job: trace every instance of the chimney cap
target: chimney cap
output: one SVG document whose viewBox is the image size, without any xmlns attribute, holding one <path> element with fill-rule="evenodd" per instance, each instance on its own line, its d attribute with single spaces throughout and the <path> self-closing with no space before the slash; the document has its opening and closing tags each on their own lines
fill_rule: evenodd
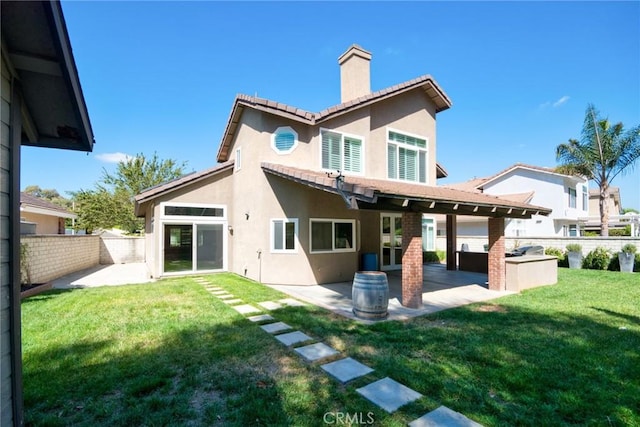
<svg viewBox="0 0 640 427">
<path fill-rule="evenodd" d="M 371 60 L 372 54 L 357 44 L 352 44 L 338 59 L 339 65 L 341 65 L 349 59 L 352 55 L 358 56 L 366 60 Z"/>
</svg>

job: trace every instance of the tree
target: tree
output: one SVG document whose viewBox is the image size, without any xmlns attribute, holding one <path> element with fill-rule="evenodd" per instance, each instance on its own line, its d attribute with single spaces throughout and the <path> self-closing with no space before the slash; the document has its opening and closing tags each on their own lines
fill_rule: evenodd
<svg viewBox="0 0 640 427">
<path fill-rule="evenodd" d="M 24 192 L 31 195 L 51 202 L 57 205 L 66 209 L 71 209 L 72 205 L 72 201 L 66 198 L 61 196 L 57 190 L 53 189 L 43 189 L 37 185 L 30 185 L 25 187 Z"/>
<path fill-rule="evenodd" d="M 599 188 L 599 205 L 601 229 L 601 236 L 608 236 L 608 226 L 609 218 L 608 205 L 610 184 L 617 176 L 634 167 L 634 163 L 640 156 L 640 125 L 633 127 L 625 132 L 623 124 L 619 123 L 612 125 L 607 118 L 603 119 L 593 105 L 588 105 L 586 112 L 580 140 L 571 139 L 566 143 L 560 144 L 556 149 L 556 157 L 560 164 L 557 171 L 567 174 L 581 175 L 595 182 Z"/>
<path fill-rule="evenodd" d="M 118 163 L 115 173 L 111 174 L 104 170 L 102 178 L 94 190 L 83 190 L 73 193 L 78 219 L 77 227 L 89 231 L 98 228 L 110 228 L 117 227 L 129 232 L 135 232 L 143 228 L 142 220 L 136 217 L 134 211 L 134 196 L 145 189 L 182 176 L 187 162 L 178 165 L 173 159 L 163 160 L 159 159 L 156 153 L 149 160 L 141 153 L 132 158 Z"/>
</svg>

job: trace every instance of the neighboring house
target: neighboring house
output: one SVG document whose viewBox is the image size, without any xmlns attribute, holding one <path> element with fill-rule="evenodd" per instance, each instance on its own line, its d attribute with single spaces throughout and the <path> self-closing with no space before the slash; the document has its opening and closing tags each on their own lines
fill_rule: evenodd
<svg viewBox="0 0 640 427">
<path fill-rule="evenodd" d="M 490 288 L 503 288 L 504 280 L 504 217 L 550 213 L 547 209 L 478 193 L 472 193 L 436 186 L 436 177 L 446 173 L 436 162 L 436 114 L 450 108 L 451 101 L 432 77 L 427 75 L 375 92 L 370 91 L 370 53 L 354 44 L 339 59 L 341 79 L 341 103 L 316 113 L 253 96 L 238 95 L 233 104 L 217 155 L 219 165 L 152 188 L 136 196 L 136 214 L 145 217 L 146 261 L 153 276 L 220 271 L 231 271 L 265 283 L 309 285 L 352 280 L 364 254 L 376 254 L 382 270 L 403 269 L 403 304 L 412 307 L 420 306 L 422 295 L 422 248 L 423 214 L 478 215 L 489 217 L 495 250 L 490 251 L 489 262 L 500 266 L 489 275 Z"/>
<path fill-rule="evenodd" d="M 41 198 L 33 196 L 27 193 L 21 192 L 20 197 L 21 234 L 65 234 L 65 219 L 76 219 L 77 215 L 61 207 Z"/>
<path fill-rule="evenodd" d="M 0 5 L 2 50 L 1 55 L 1 105 L 0 176 L 0 212 L 2 227 L 0 238 L 1 253 L 0 258 L 0 289 L 2 297 L 0 331 L 0 426 L 23 425 L 20 284 L 20 146 L 25 145 L 86 151 L 92 151 L 93 136 L 60 4 L 56 1 L 1 1 Z"/>
<path fill-rule="evenodd" d="M 619 187 L 610 187 L 609 192 L 609 200 L 607 201 L 609 218 L 609 230 L 623 228 L 635 219 L 634 228 L 637 228 L 637 215 L 623 215 L 622 210 L 621 197 Z M 581 218 L 585 230 L 600 234 L 601 230 L 599 202 L 599 197 L 600 193 L 599 189 L 589 189 L 589 205 L 588 214 Z"/>
<path fill-rule="evenodd" d="M 490 177 L 484 178 L 475 178 L 467 182 L 445 185 L 451 188 L 494 195 L 510 200 L 542 206 L 552 210 L 548 216 L 534 215 L 530 218 L 511 218 L 506 220 L 505 235 L 511 237 L 531 237 L 576 236 L 580 235 L 580 219 L 587 214 L 589 207 L 588 182 L 585 178 L 557 173 L 554 169 L 517 163 Z M 458 218 L 458 236 L 487 236 L 487 219 L 471 217 Z M 444 226 L 438 226 L 438 235 L 445 235 Z"/>
</svg>

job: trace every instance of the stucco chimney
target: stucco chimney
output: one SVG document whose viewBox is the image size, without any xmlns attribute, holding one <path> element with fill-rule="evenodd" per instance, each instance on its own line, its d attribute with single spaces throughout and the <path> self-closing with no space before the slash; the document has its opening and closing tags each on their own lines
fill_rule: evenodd
<svg viewBox="0 0 640 427">
<path fill-rule="evenodd" d="M 346 52 L 339 57 L 338 61 L 340 66 L 341 82 L 341 102 L 343 103 L 352 100 L 370 93 L 370 67 L 371 53 L 365 50 L 358 45 L 354 44 L 348 48 Z"/>
</svg>

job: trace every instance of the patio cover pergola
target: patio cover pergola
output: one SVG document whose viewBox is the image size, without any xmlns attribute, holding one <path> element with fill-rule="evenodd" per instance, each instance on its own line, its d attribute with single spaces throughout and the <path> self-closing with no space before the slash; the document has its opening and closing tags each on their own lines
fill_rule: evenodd
<svg viewBox="0 0 640 427">
<path fill-rule="evenodd" d="M 407 307 L 416 308 L 422 306 L 422 214 L 447 214 L 447 269 L 452 270 L 456 269 L 456 215 L 488 217 L 489 252 L 488 257 L 488 276 L 489 290 L 505 290 L 505 255 L 504 218 L 529 218 L 533 215 L 547 215 L 551 213 L 550 209 L 488 195 L 443 187 L 350 176 L 342 176 L 337 173 L 331 174 L 264 162 L 261 166 L 265 173 L 280 177 L 306 186 L 342 196 L 348 208 L 402 213 L 402 304 Z"/>
</svg>

